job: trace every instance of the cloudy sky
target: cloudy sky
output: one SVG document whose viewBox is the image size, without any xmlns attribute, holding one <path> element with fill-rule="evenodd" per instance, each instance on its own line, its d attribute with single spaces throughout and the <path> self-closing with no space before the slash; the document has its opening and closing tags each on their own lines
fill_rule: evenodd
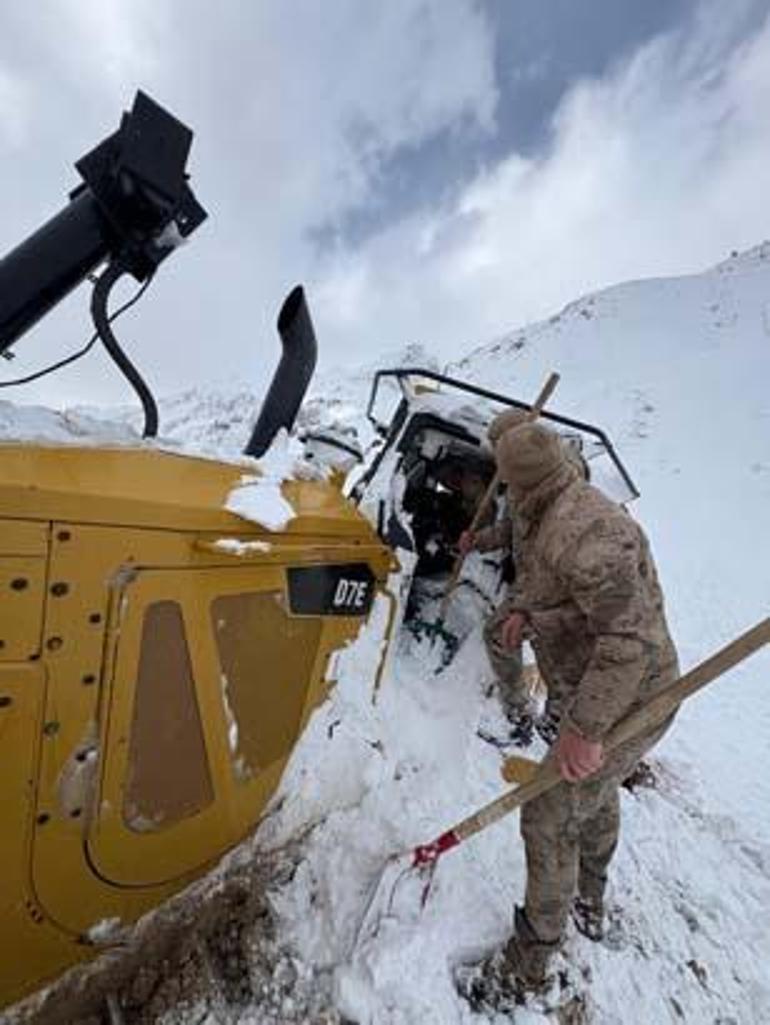
<svg viewBox="0 0 770 1025">
<path fill-rule="evenodd" d="M 165 263 L 141 304 L 118 324 L 127 349 L 160 394 L 236 378 L 264 387 L 279 353 L 273 322 L 285 291 L 300 280 L 306 285 L 326 366 L 364 361 L 419 341 L 447 360 L 518 325 L 549 314 L 581 293 L 625 279 L 697 271 L 770 235 L 770 0 L 219 0 L 33 0 L 25 5 L 7 0 L 0 5 L 0 249 L 3 254 L 57 210 L 76 181 L 73 162 L 113 130 L 139 86 L 196 131 L 190 165 L 193 189 L 211 216 L 187 246 Z M 77 348 L 88 335 L 88 286 L 83 286 L 20 343 L 13 363 L 0 362 L 0 381 L 35 369 Z M 98 352 L 74 368 L 31 388 L 0 390 L 0 399 L 55 402 L 132 400 L 125 386 Z"/>
</svg>

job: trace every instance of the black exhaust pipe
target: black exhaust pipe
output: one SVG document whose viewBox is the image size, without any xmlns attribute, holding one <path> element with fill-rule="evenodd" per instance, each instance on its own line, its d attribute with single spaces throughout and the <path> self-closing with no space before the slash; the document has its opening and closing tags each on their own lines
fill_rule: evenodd
<svg viewBox="0 0 770 1025">
<path fill-rule="evenodd" d="M 291 430 L 314 371 L 317 358 L 317 344 L 313 326 L 302 286 L 296 286 L 285 300 L 278 317 L 277 329 L 283 343 L 283 353 L 248 444 L 244 451 L 247 455 L 259 458 L 266 452 L 280 428 Z"/>
</svg>

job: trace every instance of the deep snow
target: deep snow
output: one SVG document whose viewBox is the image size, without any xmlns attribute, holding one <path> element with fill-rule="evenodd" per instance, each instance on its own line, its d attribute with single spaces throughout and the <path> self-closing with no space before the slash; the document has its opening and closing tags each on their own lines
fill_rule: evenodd
<svg viewBox="0 0 770 1025">
<path fill-rule="evenodd" d="M 257 836 L 258 845 L 280 845 L 313 823 L 295 874 L 270 892 L 281 944 L 300 968 L 295 987 L 321 991 L 347 1020 L 375 1025 L 424 1025 L 482 1021 L 454 991 L 452 968 L 491 949 L 509 934 L 513 902 L 522 899 L 525 865 L 515 817 L 493 827 L 441 859 L 425 910 L 408 883 L 397 892 L 396 913 L 353 950 L 353 941 L 371 883 L 387 854 L 428 840 L 501 792 L 499 752 L 476 736 L 477 725 L 500 718 L 494 698 L 485 695 L 490 676 L 476 627 L 447 671 L 436 676 L 438 652 L 401 635 L 390 648 L 375 700 L 373 687 L 389 605 L 380 598 L 360 638 L 335 660 L 333 694 L 314 716 L 289 765 L 272 813 Z M 555 316 L 476 350 L 448 371 L 524 399 L 534 395 L 551 369 L 563 376 L 553 408 L 601 425 L 611 436 L 643 494 L 634 507 L 652 541 L 685 669 L 770 612 L 770 394 L 770 247 L 767 243 L 700 276 L 628 283 L 581 299 Z M 516 1023 L 577 1021 L 601 1025 L 632 1022 L 750 1025 L 770 1021 L 770 739 L 770 653 L 766 650 L 691 701 L 654 755 L 658 789 L 623 793 L 623 833 L 612 873 L 610 900 L 619 907 L 612 945 L 596 945 L 571 932 L 561 965 L 572 982 L 559 1010 L 517 1009 Z M 165 437 L 228 455 L 240 451 L 253 415 L 253 397 L 189 394 L 161 406 L 174 412 L 162 422 Z M 327 375 L 305 407 L 305 418 L 361 422 L 368 374 L 346 371 Z M 14 413 L 2 404 L 1 435 L 68 429 L 48 411 Z M 259 1003 L 229 1012 L 231 1022 L 297 1021 L 297 999 L 270 1018 Z M 167 1015 L 166 1024 L 226 1021 L 207 1001 Z M 582 993 L 583 1003 L 565 1007 L 573 992 Z"/>
</svg>

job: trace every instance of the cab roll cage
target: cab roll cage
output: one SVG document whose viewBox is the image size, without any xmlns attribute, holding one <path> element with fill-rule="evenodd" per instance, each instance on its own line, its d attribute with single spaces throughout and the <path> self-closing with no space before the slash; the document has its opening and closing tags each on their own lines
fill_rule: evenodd
<svg viewBox="0 0 770 1025">
<path fill-rule="evenodd" d="M 407 367 L 378 370 L 374 377 L 366 413 L 367 417 L 378 433 L 390 435 L 377 460 L 378 464 L 384 453 L 390 446 L 394 434 L 389 425 L 378 421 L 373 411 L 381 382 L 386 378 L 395 378 L 401 390 L 403 401 L 407 399 L 405 380 L 411 377 L 420 377 L 442 384 L 463 392 L 497 402 L 503 405 L 524 410 L 529 409 L 529 405 L 524 402 L 464 381 L 459 380 L 426 368 Z M 639 497 L 639 492 L 606 433 L 600 428 L 588 423 L 547 411 L 543 411 L 540 415 L 542 419 L 573 429 L 592 436 L 600 442 L 613 462 L 634 498 Z M 396 413 L 396 420 L 400 419 Z"/>
</svg>

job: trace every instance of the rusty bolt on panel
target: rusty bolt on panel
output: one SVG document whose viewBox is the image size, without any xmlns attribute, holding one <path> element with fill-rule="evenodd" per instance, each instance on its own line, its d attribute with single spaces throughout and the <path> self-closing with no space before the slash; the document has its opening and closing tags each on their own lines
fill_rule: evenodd
<svg viewBox="0 0 770 1025">
<path fill-rule="evenodd" d="M 45 920 L 43 915 L 39 908 L 28 900 L 25 903 L 26 908 L 35 924 L 42 924 Z"/>
</svg>

